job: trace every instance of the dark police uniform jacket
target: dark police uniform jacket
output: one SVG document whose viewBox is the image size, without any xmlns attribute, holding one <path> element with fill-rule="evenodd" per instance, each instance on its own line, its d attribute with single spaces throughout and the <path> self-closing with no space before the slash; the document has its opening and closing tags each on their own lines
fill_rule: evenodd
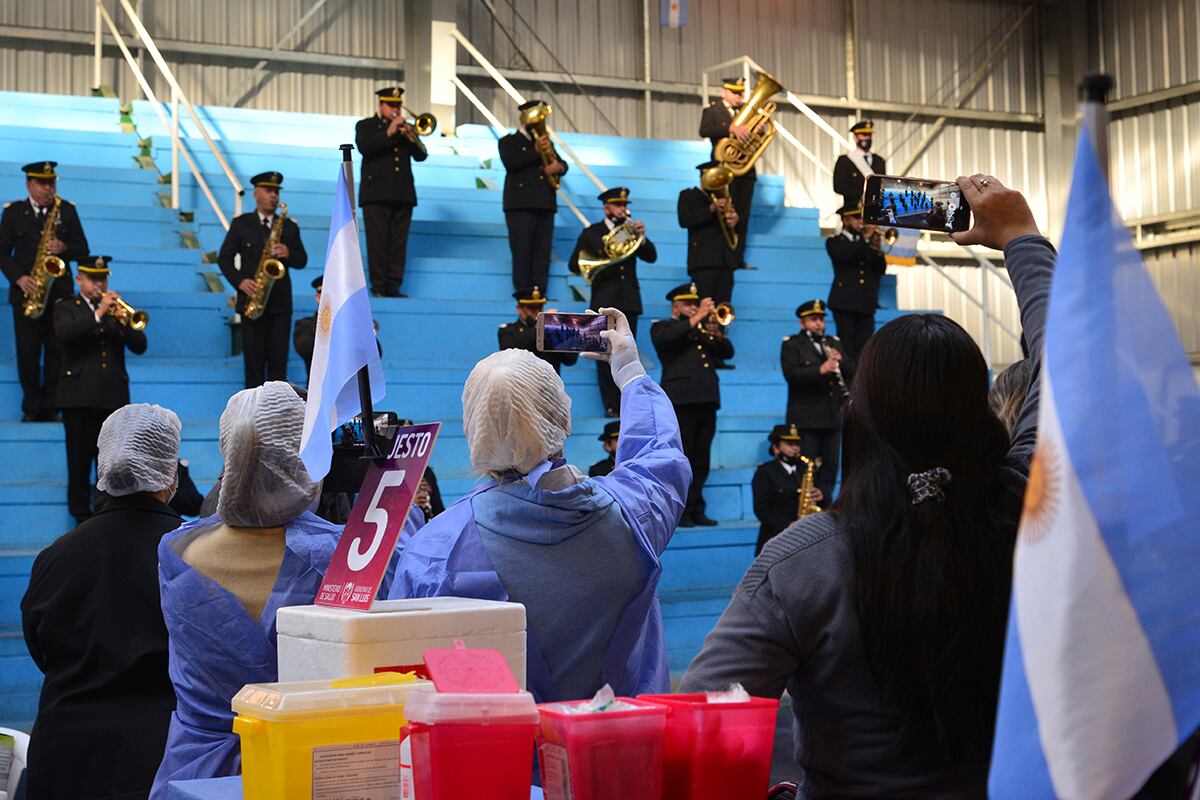
<svg viewBox="0 0 1200 800">
<path fill-rule="evenodd" d="M 556 193 L 548 184 L 542 169 L 541 157 L 533 140 L 519 130 L 500 138 L 498 145 L 499 153 L 506 172 L 503 194 L 503 210 L 530 210 L 553 211 L 557 210 Z M 558 177 L 564 180 L 567 173 L 565 169 Z M 559 156 L 565 167 L 569 169 L 567 162 Z"/>
<path fill-rule="evenodd" d="M 249 298 L 237 288 L 243 279 L 254 279 L 268 234 L 256 211 L 234 217 L 218 254 L 218 264 L 223 274 L 238 294 L 236 309 L 241 314 Z M 293 306 L 291 283 L 291 270 L 304 268 L 307 263 L 307 254 L 302 243 L 298 226 L 289 216 L 283 223 L 280 240 L 289 250 L 289 257 L 280 260 L 287 268 L 287 274 L 273 286 L 264 315 L 291 315 Z M 241 253 L 240 270 L 235 268 L 234 255 Z"/>
<path fill-rule="evenodd" d="M 16 282 L 19 277 L 30 274 L 41 237 L 43 225 L 39 223 L 29 197 L 7 204 L 0 218 L 0 268 L 10 282 L 9 301 L 11 305 L 22 305 L 26 297 Z M 57 237 L 68 249 L 57 257 L 67 262 L 85 257 L 91 252 L 74 205 L 64 199 L 60 205 L 57 223 Z M 51 286 L 47 303 L 48 314 L 56 301 L 72 295 L 74 282 L 69 265 L 64 274 L 56 279 Z"/>
<path fill-rule="evenodd" d="M 591 465 L 588 470 L 588 477 L 599 477 L 609 475 L 615 468 L 615 454 L 610 454 L 608 457 Z"/>
<path fill-rule="evenodd" d="M 758 541 L 762 546 L 767 540 L 781 532 L 797 519 L 799 504 L 799 491 L 805 472 L 805 464 L 799 463 L 790 475 L 778 458 L 758 465 L 752 480 L 753 511 L 760 524 Z"/>
<path fill-rule="evenodd" d="M 820 367 L 826 358 L 811 337 L 802 332 L 783 339 L 780 356 L 783 373 L 788 386 L 786 422 L 802 430 L 838 430 L 841 426 L 845 395 L 834 374 L 820 374 Z M 843 381 L 848 382 L 853 374 L 853 365 L 845 356 L 841 362 Z"/>
<path fill-rule="evenodd" d="M 847 203 L 861 203 L 864 193 L 865 177 L 847 154 L 843 154 L 836 159 L 833 177 L 833 186 L 836 193 L 842 196 Z M 880 155 L 869 153 L 864 153 L 865 159 L 871 167 L 874 174 L 886 174 L 886 160 Z"/>
<path fill-rule="evenodd" d="M 31 657 L 45 676 L 30 744 L 27 778 L 30 798 L 146 798 L 161 760 L 176 696 L 168 672 L 168 636 L 162 617 L 159 592 L 157 546 L 162 536 L 178 527 L 182 519 L 168 506 L 144 494 L 108 498 L 90 519 L 59 538 L 36 557 L 21 607 L 24 638 Z"/>
<path fill-rule="evenodd" d="M 101 409 L 117 409 L 129 403 L 129 383 L 125 363 L 125 349 L 140 355 L 148 349 L 145 331 L 134 331 L 120 324 L 110 315 L 106 315 L 97 323 L 93 310 L 81 296 L 58 301 L 53 309 L 55 334 L 62 347 L 62 359 L 56 391 L 56 407 L 62 409 L 84 408 Z"/>
<path fill-rule="evenodd" d="M 702 111 L 699 133 L 700 137 L 709 139 L 712 146 L 710 158 L 716 159 L 716 146 L 720 139 L 729 136 L 729 126 L 736 112 L 726 107 L 723 101 L 718 98 Z M 756 180 L 756 169 L 753 167 L 741 176 L 736 179 Z"/>
<path fill-rule="evenodd" d="M 602 307 L 611 307 L 619 309 L 628 316 L 641 314 L 643 309 L 637 272 L 638 259 L 653 264 L 657 259 L 657 250 L 652 241 L 647 237 L 634 255 L 616 264 L 611 265 L 599 272 L 591 286 L 591 308 L 597 310 Z M 582 230 L 567 265 L 571 272 L 579 274 L 578 258 L 583 250 L 598 256 L 604 252 L 603 237 L 611 230 L 603 220 Z"/>
<path fill-rule="evenodd" d="M 826 305 L 831 309 L 862 314 L 873 314 L 877 308 L 881 277 L 885 274 L 887 265 L 884 254 L 873 248 L 861 237 L 843 232 L 827 238 L 825 244 L 833 267 L 834 277 Z"/>
<path fill-rule="evenodd" d="M 525 323 L 519 319 L 513 322 L 500 325 L 498 331 L 498 342 L 500 350 L 511 349 L 522 349 L 527 350 L 553 366 L 556 373 L 560 373 L 562 365 L 570 366 L 577 363 L 579 356 L 575 353 L 542 352 L 537 349 L 536 342 L 536 322 Z"/>
<path fill-rule="evenodd" d="M 728 338 L 709 335 L 700 330 L 700 326 L 692 327 L 687 318 L 655 321 L 651 328 L 651 338 L 663 368 L 661 386 L 673 405 L 712 404 L 720 405 L 719 379 L 713 367 L 714 358 L 731 359 L 734 355 L 734 347 Z"/>
<path fill-rule="evenodd" d="M 708 194 L 700 188 L 694 187 L 680 191 L 677 204 L 678 224 L 688 231 L 687 269 L 690 274 L 698 269 L 719 268 L 733 270 L 738 268 L 739 263 L 736 251 L 728 249 L 717 216 L 708 209 L 712 202 Z"/>
<path fill-rule="evenodd" d="M 313 354 L 315 347 L 315 335 L 317 315 L 313 314 L 296 320 L 294 324 L 293 337 L 294 348 L 305 364 L 306 372 L 310 373 Z"/>
<path fill-rule="evenodd" d="M 361 120 L 356 124 L 355 139 L 356 147 L 363 156 L 360 175 L 359 192 L 359 206 L 382 203 L 416 206 L 417 202 L 411 161 L 424 161 L 428 156 L 428 152 L 399 131 L 391 137 L 386 136 L 389 123 L 376 114 Z"/>
</svg>

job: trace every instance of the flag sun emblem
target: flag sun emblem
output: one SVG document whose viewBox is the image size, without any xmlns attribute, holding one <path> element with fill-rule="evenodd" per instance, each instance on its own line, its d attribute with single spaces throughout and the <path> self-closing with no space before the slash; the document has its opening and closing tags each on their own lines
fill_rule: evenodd
<svg viewBox="0 0 1200 800">
<path fill-rule="evenodd" d="M 1061 458 L 1057 449 L 1044 438 L 1038 445 L 1030 468 L 1020 524 L 1020 536 L 1029 543 L 1036 543 L 1047 535 L 1055 519 L 1060 501 L 1063 480 Z"/>
<path fill-rule="evenodd" d="M 318 311 L 318 332 L 323 338 L 328 336 L 331 330 L 333 313 L 331 308 L 327 304 L 322 304 Z"/>
</svg>

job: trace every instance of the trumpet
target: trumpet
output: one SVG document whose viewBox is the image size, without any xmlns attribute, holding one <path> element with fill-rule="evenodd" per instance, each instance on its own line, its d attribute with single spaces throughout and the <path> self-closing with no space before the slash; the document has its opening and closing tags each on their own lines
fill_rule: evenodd
<svg viewBox="0 0 1200 800">
<path fill-rule="evenodd" d="M 717 305 L 712 313 L 713 317 L 717 324 L 723 328 L 727 328 L 731 325 L 735 318 L 735 309 L 732 303 L 724 302 Z"/>
<path fill-rule="evenodd" d="M 429 112 L 417 114 L 406 106 L 401 105 L 402 112 L 406 112 L 413 115 L 413 119 L 412 126 L 416 135 L 422 137 L 431 135 L 436 129 L 438 122 L 436 116 Z"/>
<path fill-rule="evenodd" d="M 107 313 L 113 317 L 121 324 L 135 331 L 142 331 L 148 326 L 149 314 L 145 311 L 134 308 L 117 294 L 114 302 L 109 308 Z"/>
<path fill-rule="evenodd" d="M 878 227 L 873 227 L 867 237 L 868 245 L 879 252 L 890 253 L 898 238 L 898 230 L 894 227 L 888 228 L 882 232 Z"/>
</svg>

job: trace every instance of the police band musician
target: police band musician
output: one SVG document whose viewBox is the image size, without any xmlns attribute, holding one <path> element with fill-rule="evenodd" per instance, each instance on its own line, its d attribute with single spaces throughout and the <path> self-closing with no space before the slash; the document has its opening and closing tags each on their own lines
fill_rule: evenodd
<svg viewBox="0 0 1200 800">
<path fill-rule="evenodd" d="M 53 310 L 53 324 L 63 352 L 62 369 L 56 389 L 56 404 L 62 414 L 66 449 L 68 510 L 79 524 L 92 516 L 92 484 L 90 478 L 97 455 L 100 429 L 110 413 L 130 402 L 129 380 L 125 364 L 125 349 L 139 356 L 147 350 L 144 318 L 140 322 L 109 286 L 111 259 L 107 256 L 88 256 L 78 260 L 78 295 L 58 301 Z"/>
<path fill-rule="evenodd" d="M 748 126 L 732 124 L 732 120 L 743 103 L 746 86 L 744 78 L 722 78 L 721 95 L 719 100 L 714 101 L 703 110 L 699 130 L 700 137 L 709 139 L 713 148 L 711 158 L 716 158 L 716 145 L 722 138 L 733 137 L 743 142 L 753 133 Z M 748 228 L 756 180 L 756 171 L 752 166 L 745 174 L 735 177 L 728 188 L 738 216 L 735 228 L 739 242 L 735 248 L 736 268 L 744 267 Z M 720 302 L 731 299 L 727 297 L 719 298 L 714 294 L 714 299 Z"/>
<path fill-rule="evenodd" d="M 545 121 L 550 112 L 547 104 L 540 100 L 531 100 L 519 105 L 522 123 L 516 131 L 501 138 L 498 143 L 498 151 L 506 172 L 503 194 L 503 204 L 512 260 L 512 278 L 515 290 L 547 286 L 555 216 L 557 209 L 556 188 L 568 170 L 567 164 L 557 153 L 548 137 Z"/>
<path fill-rule="evenodd" d="M 646 235 L 643 221 L 632 219 L 629 209 L 629 189 L 625 187 L 613 187 L 598 195 L 598 199 L 603 205 L 604 219 L 583 229 L 568 262 L 568 270 L 580 275 L 580 256 L 602 259 L 606 252 L 605 236 L 645 237 L 635 251 L 627 257 L 602 267 L 590 274 L 591 292 L 589 308 L 597 311 L 604 307 L 616 308 L 624 313 L 629 323 L 632 334 L 636 338 L 638 318 L 643 311 L 637 268 L 639 260 L 654 264 L 658 256 L 655 245 Z M 600 393 L 606 416 L 615 418 L 619 414 L 620 392 L 612 379 L 608 361 L 596 360 L 597 372 Z"/>
<path fill-rule="evenodd" d="M 755 553 L 756 557 L 768 541 L 792 524 L 799 516 L 802 503 L 800 493 L 805 480 L 807 465 L 801 458 L 801 436 L 795 424 L 775 425 L 768 437 L 772 459 L 758 465 L 751 482 L 754 513 L 760 524 Z M 815 506 L 824 500 L 822 492 L 814 486 L 810 491 L 809 503 Z"/>
<path fill-rule="evenodd" d="M 279 203 L 284 175 L 273 171 L 257 174 L 251 179 L 256 210 L 234 217 L 219 251 L 218 264 L 224 276 L 237 292 L 236 309 L 241 317 L 241 325 L 245 388 L 257 387 L 267 381 L 285 381 L 293 304 L 290 272 L 306 267 L 307 260 L 298 225 L 286 215 L 286 206 Z M 273 279 L 262 268 L 268 260 L 276 260 L 283 268 L 283 276 Z"/>
<path fill-rule="evenodd" d="M 22 422 L 56 421 L 55 396 L 61 358 L 60 349 L 54 335 L 52 310 L 55 302 L 72 294 L 72 278 L 69 262 L 88 256 L 89 248 L 75 205 L 57 196 L 57 161 L 39 161 L 23 166 L 27 196 L 6 204 L 0 220 L 0 266 L 9 282 L 9 302 L 12 308 L 18 377 L 22 392 Z M 40 291 L 34 268 L 35 258 L 44 244 L 43 263 L 48 259 L 61 273 Z"/>
<path fill-rule="evenodd" d="M 844 407 L 848 394 L 847 383 L 853 377 L 853 361 L 847 358 L 838 339 L 825 334 L 825 305 L 817 298 L 801 304 L 795 312 L 800 322 L 800 332 L 783 339 L 780 356 L 782 369 L 788 388 L 786 423 L 796 426 L 801 438 L 801 454 L 815 462 L 814 485 L 827 503 L 832 502 L 838 471 Z"/>
<path fill-rule="evenodd" d="M 616 452 L 619 436 L 620 420 L 613 420 L 606 423 L 601 433 L 597 438 L 602 444 L 606 457 L 590 466 L 588 472 L 588 477 L 596 477 L 608 475 L 616 468 Z"/>
<path fill-rule="evenodd" d="M 360 181 L 358 189 L 367 243 L 367 257 L 371 291 L 374 296 L 407 297 L 401 290 L 406 267 L 408 238 L 414 209 L 417 204 L 412 162 L 424 162 L 429 155 L 412 122 L 405 118 L 402 87 L 390 86 L 375 91 L 378 101 L 376 114 L 358 121 L 355 132 L 355 144 L 362 157 Z"/>
<path fill-rule="evenodd" d="M 500 325 L 498 331 L 498 350 L 521 349 L 527 350 L 548 363 L 554 368 L 556 373 L 561 373 L 561 366 L 571 366 L 577 363 L 579 357 L 577 353 L 545 352 L 538 350 L 536 336 L 536 321 L 538 313 L 543 311 L 547 299 L 538 286 L 522 288 L 512 294 L 516 301 L 517 320 Z M 550 313 L 556 312 L 554 308 L 544 310 Z"/>
<path fill-rule="evenodd" d="M 825 246 L 831 262 L 833 277 L 827 304 L 833 314 L 838 334 L 849 359 L 856 361 L 867 341 L 874 332 L 881 280 L 887 269 L 886 257 L 878 243 L 877 227 L 863 224 L 861 204 L 856 203 L 839 208 L 842 224 L 842 231 L 826 239 Z"/>
<path fill-rule="evenodd" d="M 710 468 L 712 443 L 716 432 L 717 412 L 720 406 L 719 378 L 715 370 L 716 358 L 733 358 L 734 348 L 721 325 L 717 324 L 713 299 L 699 294 L 695 283 L 679 285 L 667 293 L 666 299 L 671 302 L 671 318 L 654 322 L 651 328 L 651 339 L 662 366 L 661 386 L 673 405 L 678 420 L 683 450 L 692 468 L 692 480 L 679 527 L 691 527 L 695 525 L 711 526 L 718 524 L 707 515 L 703 490 Z"/>
<path fill-rule="evenodd" d="M 843 154 L 836 159 L 833 175 L 833 186 L 835 193 L 841 195 L 845 206 L 852 206 L 862 204 L 865 181 L 864 173 L 849 155 Z M 886 161 L 882 156 L 870 152 L 873 139 L 873 123 L 869 120 L 863 120 L 855 123 L 850 129 L 856 147 L 861 153 L 863 159 L 873 174 L 886 174 Z"/>
</svg>

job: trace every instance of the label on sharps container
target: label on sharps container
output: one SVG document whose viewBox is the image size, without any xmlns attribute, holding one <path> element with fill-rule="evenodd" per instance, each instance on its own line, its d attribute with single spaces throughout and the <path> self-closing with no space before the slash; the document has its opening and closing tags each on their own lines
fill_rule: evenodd
<svg viewBox="0 0 1200 800">
<path fill-rule="evenodd" d="M 539 755 L 543 781 L 544 800 L 572 800 L 573 796 L 571 787 L 570 772 L 567 754 L 567 750 L 561 746 L 547 743 L 542 745 L 539 750 Z"/>
<path fill-rule="evenodd" d="M 399 742 L 395 740 L 313 747 L 313 767 L 312 800 L 399 800 Z"/>
</svg>

